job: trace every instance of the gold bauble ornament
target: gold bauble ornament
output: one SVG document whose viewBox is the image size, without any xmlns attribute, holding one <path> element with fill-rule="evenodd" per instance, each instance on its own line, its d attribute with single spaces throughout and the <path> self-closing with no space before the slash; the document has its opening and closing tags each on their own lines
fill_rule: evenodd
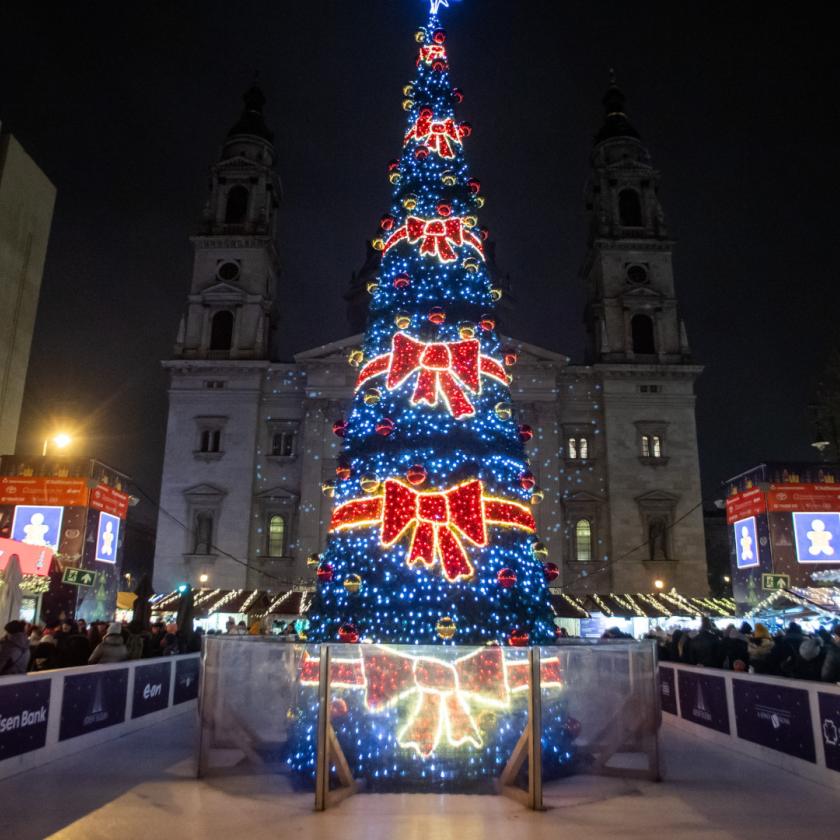
<svg viewBox="0 0 840 840">
<path fill-rule="evenodd" d="M 379 283 L 376 281 L 369 281 L 366 285 L 366 289 L 369 294 L 374 294 L 379 288 Z"/>
<path fill-rule="evenodd" d="M 377 492 L 381 485 L 381 481 L 374 475 L 363 475 L 360 480 L 360 485 L 363 491 L 370 494 Z"/>
<path fill-rule="evenodd" d="M 543 500 L 545 495 L 543 489 L 535 488 L 532 493 L 529 500 L 531 505 L 534 506 L 539 505 Z"/>
<path fill-rule="evenodd" d="M 418 43 L 425 43 L 426 39 L 426 33 L 424 29 L 416 30 L 415 37 L 415 41 Z"/>
<path fill-rule="evenodd" d="M 501 288 L 492 287 L 494 288 L 490 288 L 490 296 L 492 301 L 497 302 L 502 299 L 502 292 Z"/>
<path fill-rule="evenodd" d="M 445 640 L 453 638 L 457 631 L 457 627 L 454 621 L 451 617 L 442 617 L 437 621 L 435 629 L 439 637 Z"/>
<path fill-rule="evenodd" d="M 495 407 L 494 410 L 497 416 L 501 420 L 509 420 L 512 415 L 512 408 L 511 404 L 504 402 L 498 402 Z"/>
<path fill-rule="evenodd" d="M 391 184 L 396 185 L 401 181 L 402 176 L 400 172 L 395 170 L 390 172 L 388 177 Z"/>
<path fill-rule="evenodd" d="M 384 251 L 385 245 L 385 241 L 380 237 L 372 239 L 371 244 L 374 249 L 378 251 Z"/>
<path fill-rule="evenodd" d="M 418 200 L 416 195 L 412 194 L 406 194 L 403 198 L 401 203 L 405 209 L 412 210 L 416 208 Z"/>
<path fill-rule="evenodd" d="M 398 312 L 395 316 L 394 321 L 395 325 L 400 329 L 405 329 L 409 327 L 411 323 L 411 317 L 408 313 L 402 312 Z"/>
<path fill-rule="evenodd" d="M 320 564 L 321 560 L 321 555 L 317 553 L 313 553 L 307 556 L 307 565 L 316 567 Z"/>
<path fill-rule="evenodd" d="M 458 326 L 458 331 L 459 337 L 463 340 L 468 340 L 475 337 L 476 328 L 473 323 L 464 321 L 466 322 L 460 322 Z"/>
<path fill-rule="evenodd" d="M 349 364 L 353 367 L 360 367 L 364 359 L 364 355 L 362 350 L 355 348 L 349 352 L 347 359 Z"/>
<path fill-rule="evenodd" d="M 455 173 L 451 170 L 445 170 L 441 176 L 441 180 L 444 185 L 449 186 L 453 186 L 456 182 L 456 178 Z M 466 225 L 466 218 L 465 223 Z"/>
<path fill-rule="evenodd" d="M 464 217 L 464 225 L 469 228 L 474 228 L 478 223 L 478 218 L 474 215 L 468 215 Z"/>
<path fill-rule="evenodd" d="M 335 492 L 335 481 L 331 480 L 326 480 L 321 485 L 321 489 L 323 494 L 328 497 L 333 497 Z"/>
<path fill-rule="evenodd" d="M 482 208 L 486 202 L 483 196 L 478 195 L 474 199 L 475 204 L 478 208 Z"/>
<path fill-rule="evenodd" d="M 405 111 L 410 111 L 414 106 L 414 101 L 408 98 L 403 101 L 402 106 Z"/>
<path fill-rule="evenodd" d="M 535 542 L 532 546 L 532 550 L 534 554 L 538 559 L 543 560 L 548 557 L 549 554 L 547 546 L 541 542 Z"/>
<path fill-rule="evenodd" d="M 375 405 L 381 400 L 381 391 L 377 388 L 371 388 L 364 391 L 363 400 L 365 404 L 370 406 Z"/>
<path fill-rule="evenodd" d="M 406 84 L 403 88 L 403 95 L 409 98 L 414 95 L 414 89 L 412 84 Z"/>
<path fill-rule="evenodd" d="M 470 273 L 477 273 L 479 269 L 479 261 L 475 258 L 469 257 L 464 259 L 462 263 L 463 268 Z"/>
<path fill-rule="evenodd" d="M 362 585 L 362 578 L 357 574 L 351 574 L 346 577 L 343 583 L 344 588 L 348 593 L 353 594 L 358 593 Z"/>
</svg>

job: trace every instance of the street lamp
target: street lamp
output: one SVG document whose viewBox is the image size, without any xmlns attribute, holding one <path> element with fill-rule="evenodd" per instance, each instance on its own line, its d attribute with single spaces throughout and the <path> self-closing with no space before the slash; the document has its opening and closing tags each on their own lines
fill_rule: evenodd
<svg viewBox="0 0 840 840">
<path fill-rule="evenodd" d="M 69 434 L 62 432 L 54 435 L 54 436 L 45 438 L 42 451 L 42 456 L 47 456 L 50 445 L 51 444 L 59 449 L 64 449 L 72 443 L 72 438 Z"/>
<path fill-rule="evenodd" d="M 204 573 L 199 576 L 199 582 L 203 584 L 208 582 L 209 578 L 209 574 Z"/>
<path fill-rule="evenodd" d="M 655 579 L 653 582 L 654 587 L 658 590 L 662 590 L 665 586 L 665 582 L 661 579 Z"/>
</svg>

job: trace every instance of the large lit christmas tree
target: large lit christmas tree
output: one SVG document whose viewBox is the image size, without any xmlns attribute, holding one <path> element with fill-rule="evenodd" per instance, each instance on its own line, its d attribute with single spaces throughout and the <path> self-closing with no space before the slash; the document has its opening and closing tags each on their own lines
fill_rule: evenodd
<svg viewBox="0 0 840 840">
<path fill-rule="evenodd" d="M 393 777 L 467 781 L 492 775 L 506 759 L 522 728 L 528 675 L 522 655 L 503 649 L 550 643 L 555 637 L 547 583 L 558 573 L 536 535 L 532 508 L 541 498 L 523 448 L 532 431 L 516 423 L 509 386 L 516 353 L 501 346 L 493 313 L 501 292 L 494 288 L 485 260 L 486 230 L 479 225 L 478 212 L 484 203 L 480 184 L 468 168 L 464 147 L 472 129 L 454 114 L 463 94 L 450 82 L 447 37 L 438 20 L 438 7 L 447 0 L 432 0 L 429 20 L 419 32 L 416 78 L 403 88 L 407 124 L 401 157 L 387 165 L 394 198 L 372 243 L 383 255 L 371 296 L 365 342 L 348 360 L 358 369 L 356 393 L 349 418 L 336 421 L 335 432 L 345 439 L 336 479 L 324 488 L 336 497 L 328 544 L 317 565 L 318 588 L 309 615 L 309 641 L 347 643 L 332 680 L 346 695 L 333 710 L 333 723 L 355 773 L 374 779 Z M 554 766 L 568 763 L 573 736 L 557 699 L 547 753 Z M 290 763 L 304 771 L 314 763 L 310 730 L 303 728 Z M 482 645 L 441 658 L 388 645 Z M 559 690 L 562 681 L 556 659 L 543 668 L 543 685 Z M 317 661 L 305 660 L 302 683 L 317 683 Z"/>
</svg>

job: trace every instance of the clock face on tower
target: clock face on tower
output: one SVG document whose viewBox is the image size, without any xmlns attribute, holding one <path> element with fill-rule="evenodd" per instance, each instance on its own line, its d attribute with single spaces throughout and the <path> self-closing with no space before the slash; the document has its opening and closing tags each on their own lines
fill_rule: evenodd
<svg viewBox="0 0 840 840">
<path fill-rule="evenodd" d="M 224 261 L 217 267 L 217 276 L 224 281 L 234 281 L 238 279 L 240 274 L 240 266 L 237 262 L 231 261 Z"/>
</svg>

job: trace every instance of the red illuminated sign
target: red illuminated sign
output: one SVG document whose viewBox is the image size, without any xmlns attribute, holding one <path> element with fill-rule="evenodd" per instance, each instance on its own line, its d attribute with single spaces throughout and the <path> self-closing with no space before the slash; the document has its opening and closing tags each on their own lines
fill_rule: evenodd
<svg viewBox="0 0 840 840">
<path fill-rule="evenodd" d="M 752 488 L 746 491 L 729 496 L 726 500 L 727 525 L 745 518 L 762 514 L 766 512 L 765 494 L 760 488 Z"/>
<path fill-rule="evenodd" d="M 5 538 L 0 538 L 0 570 L 4 570 L 8 565 L 12 555 L 17 555 L 21 574 L 31 574 L 44 576 L 48 574 L 53 555 L 52 549 L 44 546 L 35 546 Z"/>
<path fill-rule="evenodd" d="M 21 505 L 74 506 L 86 506 L 88 502 L 88 487 L 85 479 L 73 478 L 51 478 L 20 476 L 0 477 L 0 504 Z"/>
<path fill-rule="evenodd" d="M 90 492 L 90 507 L 112 514 L 122 519 L 126 518 L 129 502 L 129 496 L 124 493 L 106 485 L 100 484 Z"/>
<path fill-rule="evenodd" d="M 770 512 L 840 512 L 840 485 L 830 484 L 771 484 L 767 496 L 767 507 Z"/>
</svg>

